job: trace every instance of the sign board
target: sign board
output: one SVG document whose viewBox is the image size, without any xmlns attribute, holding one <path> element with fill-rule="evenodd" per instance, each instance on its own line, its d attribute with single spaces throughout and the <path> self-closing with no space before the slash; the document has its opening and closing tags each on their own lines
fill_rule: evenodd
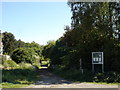
<svg viewBox="0 0 120 90">
<path fill-rule="evenodd" d="M 94 74 L 94 64 L 102 64 L 102 72 L 104 72 L 104 66 L 103 61 L 104 63 L 103 56 L 103 52 L 92 52 L 92 70 Z"/>
<path fill-rule="evenodd" d="M 103 52 L 92 52 L 92 64 L 103 64 Z"/>
</svg>

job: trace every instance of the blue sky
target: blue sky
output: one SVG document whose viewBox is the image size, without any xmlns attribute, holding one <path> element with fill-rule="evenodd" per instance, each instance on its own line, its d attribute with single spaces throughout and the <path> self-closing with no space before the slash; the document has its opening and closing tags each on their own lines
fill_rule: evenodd
<svg viewBox="0 0 120 90">
<path fill-rule="evenodd" d="M 64 32 L 64 25 L 70 25 L 71 21 L 71 13 L 70 8 L 67 4 L 66 2 L 5 2 L 3 3 L 2 4 L 2 30 L 5 31 L 10 32 L 14 34 L 17 40 L 20 39 L 26 42 L 30 42 L 34 41 L 40 44 L 46 44 L 47 41 L 52 40 L 56 40 L 62 36 Z"/>
</svg>

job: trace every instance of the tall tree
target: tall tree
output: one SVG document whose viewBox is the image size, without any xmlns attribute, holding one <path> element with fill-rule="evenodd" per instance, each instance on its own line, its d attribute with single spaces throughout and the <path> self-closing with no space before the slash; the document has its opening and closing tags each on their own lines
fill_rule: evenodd
<svg viewBox="0 0 120 90">
<path fill-rule="evenodd" d="M 71 48 L 69 52 L 72 52 L 63 59 L 69 60 L 69 64 L 70 63 L 76 62 L 76 67 L 78 63 L 79 63 L 79 58 L 82 58 L 83 60 L 84 68 L 91 68 L 91 52 L 96 51 L 104 51 L 105 55 L 105 60 L 106 58 L 105 64 L 109 65 L 109 68 L 112 70 L 117 64 L 117 68 L 119 65 L 116 63 L 112 64 L 111 62 L 119 62 L 117 58 L 116 60 L 116 56 L 119 57 L 119 55 L 117 52 L 118 51 L 120 47 L 116 48 L 116 45 L 119 44 L 119 40 L 114 35 L 116 34 L 116 30 L 120 31 L 119 30 L 119 28 L 116 28 L 120 25 L 119 21 L 120 11 L 119 13 L 120 2 L 113 2 L 115 3 L 105 2 L 68 2 L 68 6 L 69 5 L 71 9 L 72 15 L 71 20 L 72 18 L 71 27 L 72 28 L 66 28 L 66 31 L 63 39 L 67 46 Z M 71 53 L 76 56 L 77 54 L 78 58 L 77 59 L 78 61 L 75 61 L 76 59 L 69 59 Z M 112 54 L 110 51 L 112 47 L 113 49 L 113 50 Z M 116 53 L 114 50 L 117 50 Z M 113 56 L 115 57 L 112 57 Z"/>
<path fill-rule="evenodd" d="M 14 46 L 15 42 L 15 38 L 13 34 L 12 33 L 4 32 L 3 35 L 3 40 L 2 38 L 3 46 L 3 53 L 5 54 L 6 53 L 10 55 L 15 48 L 15 44 Z"/>
</svg>

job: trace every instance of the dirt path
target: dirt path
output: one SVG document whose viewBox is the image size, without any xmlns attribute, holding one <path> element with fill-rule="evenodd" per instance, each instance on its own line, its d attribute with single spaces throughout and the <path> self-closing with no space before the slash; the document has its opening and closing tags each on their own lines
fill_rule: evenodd
<svg viewBox="0 0 120 90">
<path fill-rule="evenodd" d="M 64 79 L 53 74 L 46 70 L 40 70 L 40 74 L 41 80 L 37 82 L 33 85 L 26 87 L 27 88 L 118 88 L 118 85 L 110 85 L 100 84 L 86 83 L 75 83 L 65 80 Z"/>
</svg>

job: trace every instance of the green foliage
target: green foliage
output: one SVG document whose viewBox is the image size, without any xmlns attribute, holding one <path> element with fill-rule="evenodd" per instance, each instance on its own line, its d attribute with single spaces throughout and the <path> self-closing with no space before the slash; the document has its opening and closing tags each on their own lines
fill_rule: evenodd
<svg viewBox="0 0 120 90">
<path fill-rule="evenodd" d="M 97 82 L 105 82 L 109 83 L 116 82 L 120 83 L 120 73 L 114 72 L 107 72 L 105 73 L 97 73 L 94 77 L 94 81 Z"/>
<path fill-rule="evenodd" d="M 14 46 L 15 42 L 15 38 L 13 34 L 12 33 L 5 32 L 4 31 L 2 40 L 3 44 L 3 47 L 4 45 L 3 50 L 4 48 L 3 53 L 6 53 L 10 55 L 11 53 L 15 48 Z"/>
<path fill-rule="evenodd" d="M 79 56 L 77 52 L 73 50 L 74 51 L 69 52 L 69 54 L 64 56 L 60 58 L 62 62 L 62 65 L 67 69 L 72 69 L 70 68 L 74 69 L 72 68 L 77 69 L 79 68 Z"/>
<path fill-rule="evenodd" d="M 73 68 L 74 69 L 66 69 L 62 66 L 57 66 L 54 68 L 49 69 L 56 74 L 68 80 L 74 81 L 77 82 L 75 81 L 82 82 L 99 82 L 114 83 L 120 83 L 120 73 L 111 71 L 112 72 L 98 73 L 93 74 L 92 71 L 86 70 L 84 70 L 82 74 L 81 70 Z"/>
<path fill-rule="evenodd" d="M 17 63 L 12 60 L 7 60 L 6 57 L 3 57 L 2 62 L 2 66 L 5 68 L 11 68 L 12 69 L 18 67 Z"/>
<path fill-rule="evenodd" d="M 42 56 L 42 54 L 43 46 L 41 46 L 37 43 L 34 42 L 30 43 L 25 43 L 25 44 L 24 48 L 28 48 L 26 49 L 30 48 L 34 50 L 41 58 Z"/>
<path fill-rule="evenodd" d="M 12 60 L 7 60 L 6 57 L 4 57 L 2 63 L 3 67 L 2 72 L 2 84 L 3 86 L 1 87 L 7 87 L 7 88 L 11 87 L 12 88 L 17 87 L 21 87 L 29 85 L 34 83 L 41 77 L 37 77 L 39 76 L 38 68 L 33 65 L 29 64 L 31 63 L 26 63 L 22 62 L 18 64 L 17 64 Z"/>
<path fill-rule="evenodd" d="M 44 47 L 43 54 L 45 57 L 46 58 L 50 58 L 50 62 L 51 66 L 54 65 L 60 65 L 61 63 L 61 57 L 65 55 L 66 55 L 66 51 L 67 47 L 64 48 L 64 45 L 61 39 L 60 39 L 56 41 L 56 43 L 49 44 L 49 43 Z"/>
<path fill-rule="evenodd" d="M 25 42 L 20 40 L 21 39 L 17 40 L 16 39 L 14 47 L 17 48 L 21 48 L 25 47 Z"/>
<path fill-rule="evenodd" d="M 8 55 L 9 54 L 11 56 L 12 60 L 7 60 L 4 56 L 2 63 L 3 67 L 2 74 L 3 84 L 2 82 L 3 88 L 4 88 L 8 87 L 7 88 L 11 87 L 10 88 L 27 86 L 27 85 L 35 83 L 40 77 L 37 76 L 39 76 L 39 72 L 36 70 L 40 68 L 40 60 L 43 56 L 42 55 L 43 46 L 40 45 L 34 42 L 30 43 L 25 43 L 25 42 L 20 40 L 16 40 L 13 34 L 12 33 L 4 32 L 3 35 L 3 43 L 4 49 L 3 47 L 4 54 Z"/>
<path fill-rule="evenodd" d="M 26 62 L 30 62 L 31 58 L 29 54 L 26 50 L 27 49 L 19 48 L 15 50 L 14 50 L 11 56 L 12 60 L 13 60 L 17 63 Z"/>
<path fill-rule="evenodd" d="M 5 62 L 9 65 L 7 67 L 13 68 L 17 67 L 17 64 L 12 60 L 7 60 L 7 62 Z"/>
<path fill-rule="evenodd" d="M 35 60 L 39 60 L 39 55 L 38 57 L 36 52 L 35 54 L 35 51 L 31 48 L 26 49 L 24 48 L 17 48 L 19 49 L 15 49 L 12 54 L 11 56 L 12 60 L 13 60 L 17 63 L 25 62 L 30 63 L 32 64 L 33 63 L 37 61 Z"/>
<path fill-rule="evenodd" d="M 116 38 L 115 35 L 117 34 L 116 30 L 120 31 L 120 28 L 118 28 L 120 25 L 120 18 L 119 13 L 120 15 L 119 8 L 120 2 L 113 2 L 115 3 L 107 2 L 85 2 L 87 3 L 81 2 L 68 2 L 68 6 L 69 5 L 71 9 L 72 15 L 71 20 L 72 18 L 71 27 L 67 26 L 65 28 L 65 32 L 63 36 L 59 39 L 58 39 L 54 45 L 50 44 L 46 45 L 43 51 L 43 55 L 48 58 L 50 58 L 50 62 L 51 66 L 49 68 L 54 72 L 64 77 L 71 80 L 82 81 L 92 81 L 93 83 L 94 79 L 99 82 L 119 82 L 120 76 L 119 78 L 119 73 L 115 73 L 119 72 L 120 66 L 120 53 L 119 55 L 120 49 L 120 38 Z M 99 74 L 93 75 L 90 70 L 92 69 L 92 57 L 91 53 L 93 52 L 104 52 L 104 63 L 105 67 L 104 68 L 108 73 Z M 80 65 L 80 61 L 79 63 L 80 58 L 82 61 L 82 67 L 84 70 L 84 74 L 81 74 L 80 69 L 79 71 Z M 110 72 L 108 71 L 115 71 L 117 72 Z"/>
<path fill-rule="evenodd" d="M 3 82 L 0 88 L 18 88 L 27 87 L 29 85 L 27 84 L 17 84 L 9 83 L 5 82 L 4 84 Z"/>
<path fill-rule="evenodd" d="M 42 54 L 43 46 L 38 44 L 39 43 L 35 43 L 34 41 L 30 43 L 26 43 L 23 41 L 19 39 L 20 40 L 16 40 L 14 35 L 12 33 L 4 32 L 3 35 L 3 39 L 2 40 L 4 48 L 3 46 L 3 48 L 4 54 L 9 55 L 11 55 L 14 50 L 18 48 L 30 49 L 31 47 L 32 51 L 33 49 L 36 54 L 37 52 L 37 56 L 38 54 L 41 58 L 42 56 Z"/>
<path fill-rule="evenodd" d="M 19 64 L 18 63 L 17 67 L 16 67 L 12 69 L 7 70 L 9 69 L 2 69 L 2 88 L 7 88 L 5 87 L 10 88 L 14 88 L 15 86 L 15 88 L 27 86 L 34 83 L 40 79 L 39 74 L 39 73 L 38 69 L 34 66 L 28 63 L 23 63 L 23 62 Z"/>
<path fill-rule="evenodd" d="M 50 41 L 46 43 L 48 44 L 44 46 L 44 48 L 43 52 L 42 52 L 45 57 L 46 59 L 46 57 L 50 57 L 51 55 L 52 49 L 54 48 L 55 42 L 56 41 Z"/>
<path fill-rule="evenodd" d="M 29 69 L 14 69 L 10 70 L 2 70 L 2 81 L 5 82 L 17 84 L 26 84 L 24 83 L 30 84 L 35 82 L 38 74 L 36 70 L 34 69 L 35 70 Z"/>
<path fill-rule="evenodd" d="M 35 69 L 35 67 L 29 63 L 26 63 L 22 62 L 17 65 L 19 65 L 18 69 Z"/>
<path fill-rule="evenodd" d="M 120 25 L 119 21 L 118 23 L 119 18 L 119 14 L 120 14 L 118 9 L 120 4 L 119 2 L 112 3 L 110 2 L 100 2 L 102 3 L 97 2 L 93 3 L 94 2 L 78 2 L 74 3 L 72 2 L 68 2 L 68 6 L 69 5 L 71 9 L 72 15 L 71 20 L 72 18 L 71 27 L 67 26 L 65 28 L 65 32 L 63 36 L 64 37 L 62 37 L 56 41 L 56 44 L 51 46 L 49 45 L 47 46 L 46 53 L 42 55 L 44 55 L 49 58 L 50 58 L 51 62 L 51 66 L 60 65 L 64 67 L 65 68 L 70 68 L 79 69 L 79 60 L 82 59 L 82 68 L 85 69 L 91 70 L 91 64 L 92 60 L 91 53 L 94 52 L 104 52 L 104 57 L 105 71 L 119 71 L 120 65 L 120 56 L 119 51 L 120 53 L 120 48 L 119 46 L 120 42 L 119 38 L 115 38 L 115 36 L 114 36 L 116 33 L 115 29 L 119 31 L 119 28 L 116 27 Z M 111 18 L 114 17 L 116 18 Z M 114 29 L 113 27 L 114 25 Z"/>
</svg>

